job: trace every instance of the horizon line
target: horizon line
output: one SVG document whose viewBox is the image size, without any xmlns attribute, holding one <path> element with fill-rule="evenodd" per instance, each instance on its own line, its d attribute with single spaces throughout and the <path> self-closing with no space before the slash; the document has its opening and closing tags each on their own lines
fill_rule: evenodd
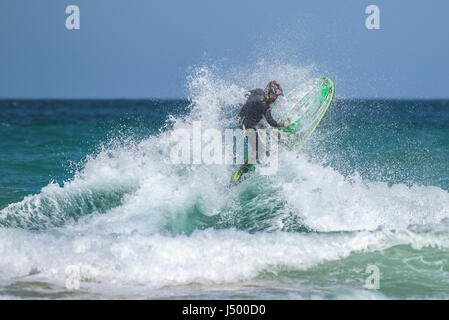
<svg viewBox="0 0 449 320">
<path fill-rule="evenodd" d="M 0 97 L 0 101 L 14 101 L 12 100 L 22 101 L 29 100 L 27 101 L 45 100 L 52 101 L 60 100 L 58 101 L 83 100 L 123 100 L 135 101 L 140 100 L 185 100 L 189 101 L 190 99 L 187 97 L 119 97 L 71 97 L 69 98 L 61 97 Z M 449 97 L 418 97 L 420 98 L 412 97 L 335 97 L 334 100 L 404 100 L 409 101 L 413 100 L 418 101 L 444 101 L 449 100 Z"/>
</svg>

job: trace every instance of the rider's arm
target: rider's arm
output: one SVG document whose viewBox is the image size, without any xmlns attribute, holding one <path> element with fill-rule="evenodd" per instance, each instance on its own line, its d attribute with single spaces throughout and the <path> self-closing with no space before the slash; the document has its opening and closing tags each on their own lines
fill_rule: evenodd
<svg viewBox="0 0 449 320">
<path fill-rule="evenodd" d="M 279 128 L 284 126 L 284 124 L 280 123 L 279 123 L 272 117 L 270 108 L 269 107 L 265 113 L 265 117 L 267 121 L 272 127 Z"/>
</svg>

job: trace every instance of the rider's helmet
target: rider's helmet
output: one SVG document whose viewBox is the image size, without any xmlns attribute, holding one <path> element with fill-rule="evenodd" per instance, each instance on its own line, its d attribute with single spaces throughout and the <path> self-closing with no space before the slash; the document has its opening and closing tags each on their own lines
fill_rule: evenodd
<svg viewBox="0 0 449 320">
<path fill-rule="evenodd" d="M 276 95 L 277 98 L 280 95 L 284 96 L 283 91 L 283 90 L 277 81 L 274 80 L 269 82 L 265 89 L 265 95 L 268 97 L 270 93 L 272 93 Z"/>
</svg>

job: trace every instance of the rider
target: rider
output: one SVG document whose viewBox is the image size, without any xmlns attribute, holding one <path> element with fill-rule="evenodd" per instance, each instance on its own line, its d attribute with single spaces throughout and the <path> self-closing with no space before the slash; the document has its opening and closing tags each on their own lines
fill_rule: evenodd
<svg viewBox="0 0 449 320">
<path fill-rule="evenodd" d="M 239 114 L 240 119 L 239 123 L 241 129 L 256 129 L 256 126 L 264 115 L 269 124 L 273 127 L 279 128 L 285 125 L 280 124 L 273 119 L 270 109 L 270 105 L 277 99 L 279 95 L 284 95 L 281 87 L 276 80 L 269 82 L 264 91 L 261 89 L 255 89 L 250 91 L 246 102 L 243 106 Z"/>
<path fill-rule="evenodd" d="M 272 127 L 279 128 L 284 126 L 284 123 L 279 123 L 272 118 L 270 106 L 280 95 L 284 95 L 281 87 L 277 81 L 270 81 L 264 90 L 260 89 L 251 90 L 248 97 L 239 114 L 239 125 L 241 129 L 246 130 L 250 129 L 257 130 L 257 126 L 263 116 Z M 250 139 L 247 131 L 246 134 L 250 143 L 254 159 L 256 152 L 260 157 L 264 158 L 265 149 L 262 143 L 257 143 L 258 138 L 257 131 L 256 133 L 255 139 Z M 243 166 L 244 171 L 246 172 L 250 169 L 248 163 Z M 259 152 L 257 152 L 257 144 L 259 144 Z M 263 159 L 259 159 L 258 163 L 263 162 Z"/>
</svg>

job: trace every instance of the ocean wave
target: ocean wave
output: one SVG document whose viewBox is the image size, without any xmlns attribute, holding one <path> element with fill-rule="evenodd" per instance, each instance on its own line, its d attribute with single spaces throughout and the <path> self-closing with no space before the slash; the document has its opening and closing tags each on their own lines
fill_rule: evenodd
<svg viewBox="0 0 449 320">
<path fill-rule="evenodd" d="M 44 279 L 65 287 L 67 282 L 103 286 L 141 286 L 158 288 L 198 283 L 203 285 L 232 283 L 255 279 L 266 273 L 278 273 L 284 270 L 307 270 L 330 261 L 340 261 L 357 253 L 371 255 L 401 246 L 421 251 L 429 247 L 447 251 L 449 244 L 447 220 L 449 216 L 449 193 L 436 186 L 394 184 L 364 179 L 356 173 L 348 177 L 331 167 L 313 161 L 313 157 L 286 150 L 280 152 L 278 173 L 271 176 L 257 175 L 234 187 L 229 186 L 233 166 L 215 166 L 175 165 L 170 162 L 171 131 L 178 129 L 191 130 L 193 121 L 204 121 L 209 127 L 221 130 L 235 125 L 235 115 L 244 99 L 244 88 L 232 81 L 222 79 L 205 67 L 194 70 L 189 83 L 192 95 L 189 114 L 167 119 L 167 128 L 142 140 L 106 145 L 95 154 L 87 157 L 83 165 L 70 180 L 61 185 L 50 183 L 39 194 L 27 196 L 22 202 L 11 204 L 0 211 L 0 279 L 19 277 Z M 282 66 L 277 70 L 268 70 L 265 74 L 278 74 L 287 89 L 309 74 L 309 70 Z M 270 79 L 255 71 L 246 77 L 251 84 L 260 86 Z M 280 77 L 290 69 L 287 78 Z"/>
</svg>

